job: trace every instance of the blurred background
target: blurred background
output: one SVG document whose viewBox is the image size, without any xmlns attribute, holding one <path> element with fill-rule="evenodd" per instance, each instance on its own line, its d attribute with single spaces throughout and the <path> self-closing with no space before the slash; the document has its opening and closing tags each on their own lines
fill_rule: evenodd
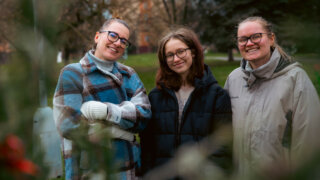
<svg viewBox="0 0 320 180">
<path fill-rule="evenodd" d="M 50 111 L 43 112 L 43 108 L 52 108 L 52 98 L 61 68 L 67 64 L 78 61 L 92 46 L 95 33 L 107 18 L 120 17 L 129 23 L 131 30 L 130 42 L 133 42 L 121 62 L 136 69 L 148 92 L 154 87 L 155 74 L 158 67 L 156 53 L 157 43 L 161 34 L 173 25 L 184 25 L 190 27 L 198 34 L 205 51 L 205 61 L 211 68 L 220 85 L 223 86 L 228 74 L 239 65 L 240 56 L 235 43 L 237 21 L 249 16 L 256 15 L 263 17 L 274 24 L 276 36 L 279 43 L 286 51 L 302 64 L 320 94 L 320 0 L 314 0 L 161 0 L 53 0 L 0 0 L 0 144 L 0 149 L 6 149 L 20 155 L 16 158 L 31 160 L 27 164 L 8 166 L 8 155 L 0 153 L 0 177 L 16 179 L 49 179 L 56 176 L 63 179 L 61 172 L 53 173 L 50 169 L 51 165 L 46 158 L 47 149 L 42 147 L 46 138 L 45 133 L 37 130 L 40 121 L 52 121 Z M 303 173 L 304 177 L 313 173 L 313 170 L 319 167 L 320 161 Z M 12 141 L 8 140 L 9 135 L 13 135 L 17 138 Z M 11 146 L 12 143 L 20 146 Z M 9 173 L 3 173 L 9 169 Z M 39 116 L 39 107 L 41 111 Z"/>
</svg>

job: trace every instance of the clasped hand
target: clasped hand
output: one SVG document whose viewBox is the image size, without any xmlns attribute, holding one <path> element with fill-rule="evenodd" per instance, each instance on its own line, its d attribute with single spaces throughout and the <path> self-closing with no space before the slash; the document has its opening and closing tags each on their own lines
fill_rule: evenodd
<svg viewBox="0 0 320 180">
<path fill-rule="evenodd" d="M 86 119 L 91 123 L 95 122 L 97 120 L 106 120 L 108 113 L 108 106 L 105 104 L 101 102 L 97 101 L 90 101 L 83 103 L 80 109 L 81 112 Z"/>
</svg>

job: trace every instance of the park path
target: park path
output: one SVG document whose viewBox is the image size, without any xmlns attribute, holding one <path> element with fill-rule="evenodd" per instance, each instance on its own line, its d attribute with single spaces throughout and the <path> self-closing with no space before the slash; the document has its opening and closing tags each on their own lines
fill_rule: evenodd
<svg viewBox="0 0 320 180">
<path fill-rule="evenodd" d="M 228 57 L 224 56 L 205 56 L 205 60 L 220 60 L 227 61 L 228 59 Z M 243 58 L 239 57 L 234 57 L 235 62 L 236 61 L 239 61 Z"/>
</svg>

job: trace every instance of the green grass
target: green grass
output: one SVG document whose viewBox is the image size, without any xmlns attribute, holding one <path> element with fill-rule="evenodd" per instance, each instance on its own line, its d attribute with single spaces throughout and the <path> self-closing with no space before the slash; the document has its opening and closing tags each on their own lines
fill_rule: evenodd
<svg viewBox="0 0 320 180">
<path fill-rule="evenodd" d="M 305 70 L 315 87 L 319 95 L 320 95 L 320 69 L 318 69 L 314 66 L 320 66 L 320 58 L 313 57 L 309 57 L 309 59 L 307 56 L 305 57 L 298 56 L 296 59 L 298 62 L 302 64 L 302 68 Z"/>
<path fill-rule="evenodd" d="M 137 72 L 147 91 L 148 94 L 155 86 L 155 82 L 156 70 L 145 71 L 140 69 L 138 69 Z"/>
<path fill-rule="evenodd" d="M 215 61 L 211 61 L 209 62 L 205 61 L 205 63 L 209 65 L 214 76 L 218 82 L 218 84 L 222 86 L 223 87 L 226 80 L 228 76 L 231 72 L 232 71 L 238 67 L 239 67 L 240 63 L 239 61 L 229 62 L 225 61 L 221 61 L 217 60 Z"/>
<path fill-rule="evenodd" d="M 147 53 L 149 54 L 144 54 L 130 55 L 129 54 L 128 59 L 124 60 L 120 60 L 120 62 L 125 64 L 131 67 L 136 68 L 145 68 L 158 67 L 158 63 L 157 56 L 155 53 Z"/>
</svg>

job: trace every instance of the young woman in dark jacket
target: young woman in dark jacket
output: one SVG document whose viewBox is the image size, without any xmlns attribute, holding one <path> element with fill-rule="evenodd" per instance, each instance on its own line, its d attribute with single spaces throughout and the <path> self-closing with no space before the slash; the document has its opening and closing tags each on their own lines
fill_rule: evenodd
<svg viewBox="0 0 320 180">
<path fill-rule="evenodd" d="M 216 80 L 213 76 L 208 66 L 204 64 L 204 57 L 203 50 L 197 36 L 193 31 L 186 28 L 178 28 L 169 32 L 160 40 L 158 50 L 158 56 L 160 67 L 156 76 L 156 87 L 150 92 L 149 97 L 152 113 L 152 117 L 144 132 L 140 134 L 142 151 L 142 165 L 144 173 L 154 168 L 164 164 L 174 157 L 176 151 L 182 144 L 195 142 L 197 144 L 205 137 L 213 133 L 222 124 L 226 124 L 231 125 L 232 116 L 230 98 L 227 92 L 219 86 Z M 223 161 L 231 160 L 231 156 L 227 157 L 227 153 L 220 149 L 211 156 L 222 164 L 231 164 Z"/>
</svg>

